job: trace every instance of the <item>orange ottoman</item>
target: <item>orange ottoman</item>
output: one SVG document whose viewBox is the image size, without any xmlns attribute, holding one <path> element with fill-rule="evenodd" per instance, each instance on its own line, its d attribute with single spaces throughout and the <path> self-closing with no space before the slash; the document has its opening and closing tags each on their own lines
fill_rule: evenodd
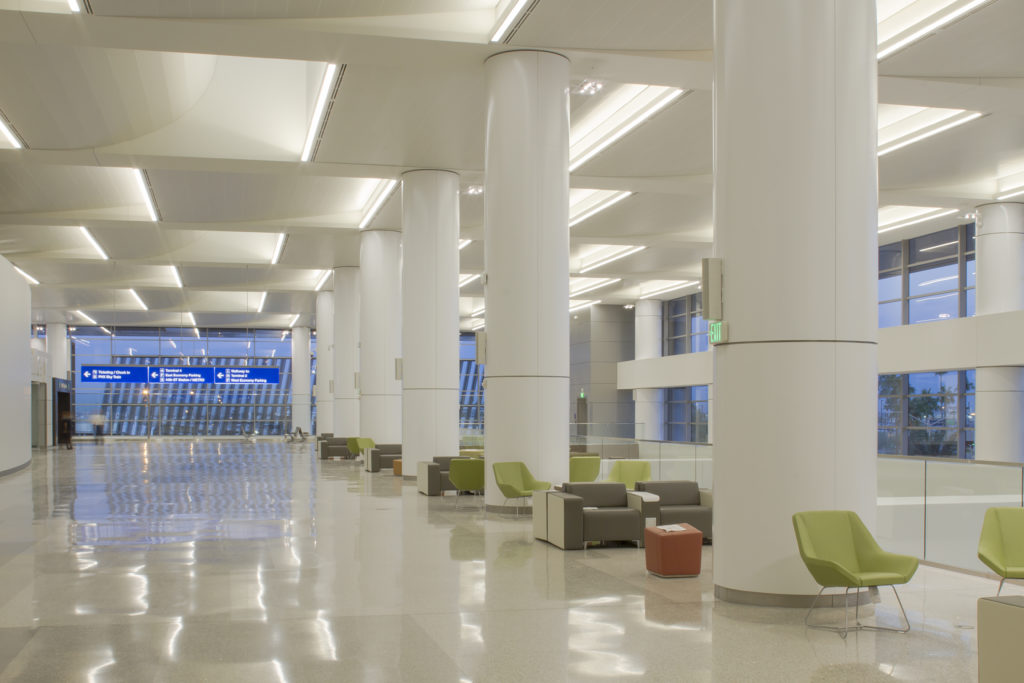
<svg viewBox="0 0 1024 683">
<path fill-rule="evenodd" d="M 402 459 L 395 459 L 393 462 L 393 474 L 396 476 L 402 476 Z"/>
<path fill-rule="evenodd" d="M 680 528 L 680 530 L 668 530 L 658 527 L 647 527 L 644 531 L 646 566 L 648 571 L 658 576 L 667 577 L 697 576 L 701 573 L 702 532 L 688 524 L 666 525 Z"/>
</svg>

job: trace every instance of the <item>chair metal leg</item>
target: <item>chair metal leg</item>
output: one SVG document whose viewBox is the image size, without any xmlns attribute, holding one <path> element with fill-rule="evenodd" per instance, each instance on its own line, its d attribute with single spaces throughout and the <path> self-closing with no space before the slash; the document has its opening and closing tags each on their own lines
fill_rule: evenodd
<svg viewBox="0 0 1024 683">
<path fill-rule="evenodd" d="M 850 627 L 848 618 L 849 614 L 848 599 L 850 588 L 846 588 L 844 592 L 844 627 L 810 624 L 809 617 L 826 587 L 821 588 L 815 597 L 810 608 L 805 616 L 805 626 L 812 629 L 829 631 L 838 633 L 844 640 L 850 631 L 866 630 L 905 633 L 910 630 L 910 624 L 901 600 L 894 585 L 890 585 L 897 600 L 904 627 L 900 628 L 866 625 L 862 624 L 859 619 L 859 602 L 860 588 L 856 589 L 857 602 L 855 608 L 855 625 Z"/>
<path fill-rule="evenodd" d="M 1000 582 L 998 587 L 997 594 L 997 598 L 1000 594 L 1003 586 L 1007 578 L 1003 577 Z"/>
</svg>

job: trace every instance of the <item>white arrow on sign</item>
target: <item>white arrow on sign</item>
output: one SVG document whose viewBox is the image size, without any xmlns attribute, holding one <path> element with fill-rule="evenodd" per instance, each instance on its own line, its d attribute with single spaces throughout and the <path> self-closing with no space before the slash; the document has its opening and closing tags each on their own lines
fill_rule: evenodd
<svg viewBox="0 0 1024 683">
<path fill-rule="evenodd" d="M 159 375 L 159 373 L 155 371 L 151 373 L 151 377 L 153 378 L 157 378 Z"/>
<path fill-rule="evenodd" d="M 217 376 L 218 378 L 222 378 L 224 377 L 224 373 L 220 372 L 222 373 L 218 373 Z"/>
<path fill-rule="evenodd" d="M 86 378 L 87 376 L 87 378 L 91 376 L 91 373 L 88 371 L 87 371 L 83 373 Z"/>
</svg>

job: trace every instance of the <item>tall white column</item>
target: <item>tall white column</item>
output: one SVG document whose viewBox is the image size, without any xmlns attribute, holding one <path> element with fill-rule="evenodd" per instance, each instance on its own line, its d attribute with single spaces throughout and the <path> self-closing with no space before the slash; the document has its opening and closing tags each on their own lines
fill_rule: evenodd
<svg viewBox="0 0 1024 683">
<path fill-rule="evenodd" d="M 335 433 L 334 414 L 334 310 L 333 293 L 329 291 L 322 291 L 317 294 L 315 305 L 316 313 L 317 357 L 316 390 L 317 414 L 317 433 Z M 356 436 L 354 435 L 338 435 L 343 436 Z"/>
<path fill-rule="evenodd" d="M 402 394 L 402 450 L 403 472 L 416 473 L 417 463 L 441 456 L 457 455 L 459 443 L 458 409 L 459 355 L 458 304 L 459 178 L 456 173 L 438 170 L 416 170 L 403 173 L 402 192 L 403 231 L 402 288 L 402 327 L 403 371 Z"/>
<path fill-rule="evenodd" d="M 816 2 L 812 0 L 717 0 L 715 4 L 714 175 L 715 255 L 723 260 L 724 315 L 730 339 L 715 349 L 715 549 L 714 580 L 718 597 L 731 601 L 802 605 L 819 590 L 798 555 L 791 518 L 797 510 L 844 509 L 856 511 L 870 529 L 874 527 L 876 497 L 877 300 L 876 15 L 874 2 Z"/>
<path fill-rule="evenodd" d="M 979 206 L 976 227 L 976 316 L 1024 310 L 1024 203 L 1004 202 Z M 1024 367 L 978 367 L 976 371 L 975 404 L 975 458 L 981 460 L 1024 462 Z"/>
<path fill-rule="evenodd" d="M 360 434 L 359 392 L 358 379 L 359 365 L 359 269 L 355 267 L 340 267 L 334 269 L 334 424 L 335 434 L 354 436 Z"/>
<path fill-rule="evenodd" d="M 402 443 L 402 398 L 401 381 L 396 378 L 396 359 L 401 358 L 401 235 L 398 231 L 365 231 L 361 238 L 360 263 L 360 436 L 372 438 L 376 443 Z"/>
<path fill-rule="evenodd" d="M 46 324 L 46 345 L 49 374 L 51 378 L 67 379 L 71 367 L 70 358 L 70 341 L 68 337 L 67 325 L 60 323 Z M 46 440 L 47 445 L 54 446 L 53 411 L 53 385 L 51 381 L 46 388 L 47 433 Z"/>
<path fill-rule="evenodd" d="M 310 380 L 311 375 L 310 360 L 310 327 L 294 327 L 291 332 L 291 367 L 292 371 L 291 384 L 292 419 L 292 430 L 299 427 L 307 434 L 311 432 L 311 403 Z"/>
<path fill-rule="evenodd" d="M 655 358 L 662 356 L 663 336 L 663 304 L 660 300 L 644 299 L 636 301 L 634 309 L 634 329 L 635 351 L 634 355 L 637 360 Z M 657 440 L 664 440 L 664 389 L 636 389 L 634 402 L 635 408 L 634 422 L 637 426 L 636 437 L 640 439 Z"/>
<path fill-rule="evenodd" d="M 488 462 L 523 461 L 537 479 L 560 483 L 568 480 L 569 362 L 568 267 L 568 107 L 569 61 L 552 52 L 514 51 L 494 55 L 485 62 L 488 93 L 484 207 L 485 248 L 486 364 L 485 450 Z M 505 505 L 488 466 L 486 500 L 488 507 Z"/>
</svg>

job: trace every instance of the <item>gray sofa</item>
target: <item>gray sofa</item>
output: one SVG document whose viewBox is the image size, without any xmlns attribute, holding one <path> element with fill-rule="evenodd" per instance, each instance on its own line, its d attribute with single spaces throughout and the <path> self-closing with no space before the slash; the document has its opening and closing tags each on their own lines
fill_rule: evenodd
<svg viewBox="0 0 1024 683">
<path fill-rule="evenodd" d="M 348 437 L 335 437 L 331 436 L 324 438 L 318 438 L 318 445 L 320 458 L 325 459 L 333 457 L 338 457 L 346 459 L 350 459 L 353 457 L 348 448 Z"/>
<path fill-rule="evenodd" d="M 658 510 L 657 518 L 659 524 L 670 524 L 687 523 L 701 531 L 705 542 L 710 542 L 712 537 L 712 496 L 710 490 L 698 488 L 697 482 L 678 480 L 676 481 L 644 481 L 636 483 L 636 491 L 646 491 L 656 494 L 660 500 L 656 503 Z"/>
<path fill-rule="evenodd" d="M 549 542 L 565 550 L 582 549 L 588 541 L 632 541 L 643 548 L 644 504 L 641 496 L 626 490 L 625 484 L 614 482 L 577 482 L 564 484 L 562 492 L 550 491 L 534 493 L 533 516 L 535 537 Z"/>
<path fill-rule="evenodd" d="M 378 472 L 383 468 L 388 468 L 393 467 L 394 460 L 402 458 L 402 444 L 376 444 L 371 451 L 369 459 L 366 465 L 366 470 L 370 472 Z"/>
<path fill-rule="evenodd" d="M 435 456 L 432 461 L 418 463 L 417 470 L 417 490 L 421 493 L 428 496 L 442 496 L 445 491 L 456 490 L 449 477 L 450 462 L 455 459 L 470 459 L 457 456 Z"/>
</svg>

